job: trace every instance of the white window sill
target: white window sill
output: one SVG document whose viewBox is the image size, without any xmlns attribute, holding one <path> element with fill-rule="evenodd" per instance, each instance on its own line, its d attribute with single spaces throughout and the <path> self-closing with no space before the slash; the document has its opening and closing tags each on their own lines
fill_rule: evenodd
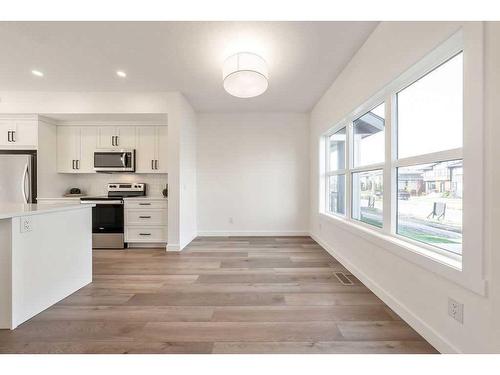
<svg viewBox="0 0 500 375">
<path fill-rule="evenodd" d="M 484 280 L 476 275 L 469 276 L 462 272 L 462 262 L 457 257 L 447 256 L 442 254 L 400 239 L 391 235 L 383 233 L 378 230 L 369 228 L 364 225 L 353 222 L 345 218 L 320 212 L 319 215 L 321 219 L 324 219 L 340 228 L 366 240 L 381 248 L 394 254 L 427 270 L 439 275 L 476 293 L 484 296 L 486 292 L 486 284 Z"/>
</svg>

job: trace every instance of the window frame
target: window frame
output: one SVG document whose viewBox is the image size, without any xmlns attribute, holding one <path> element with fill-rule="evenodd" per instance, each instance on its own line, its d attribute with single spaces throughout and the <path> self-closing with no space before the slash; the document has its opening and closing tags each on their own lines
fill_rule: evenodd
<svg viewBox="0 0 500 375">
<path fill-rule="evenodd" d="M 469 191 L 483 191 L 484 162 L 481 150 L 484 143 L 484 117 L 482 105 L 484 81 L 476 77 L 483 77 L 484 61 L 482 40 L 483 36 L 482 24 L 470 24 L 460 29 L 363 104 L 354 110 L 334 126 L 332 130 L 347 126 L 348 146 L 346 180 L 346 215 L 341 217 L 329 213 L 320 207 L 320 212 L 323 217 L 344 229 L 364 238 L 395 254 L 447 278 L 479 294 L 484 295 L 486 288 L 483 272 L 484 243 L 483 238 L 483 218 L 484 206 L 482 192 L 479 197 Z M 397 233 L 397 168 L 439 161 L 457 160 L 463 159 L 463 208 L 462 231 L 467 234 L 463 236 L 461 256 L 440 248 L 410 239 Z M 396 102 L 398 93 L 462 52 L 463 54 L 463 143 L 461 148 L 397 159 L 397 109 Z M 353 121 L 385 101 L 385 163 L 376 165 L 359 167 L 355 171 L 383 169 L 383 227 L 379 228 L 353 219 L 351 211 L 352 193 L 352 145 L 352 125 Z"/>
<path fill-rule="evenodd" d="M 347 180 L 348 178 L 347 174 L 348 166 L 348 129 L 347 125 L 341 123 L 334 127 L 326 134 L 323 137 L 325 145 L 325 152 L 324 189 L 325 193 L 324 200 L 325 203 L 323 208 L 325 213 L 345 218 L 348 211 L 347 191 L 349 184 Z M 345 129 L 346 142 L 346 146 L 344 150 L 344 169 L 330 170 L 330 158 L 329 137 L 342 130 Z M 329 178 L 332 176 L 339 176 L 343 174 L 345 181 L 344 190 L 344 214 L 330 211 L 329 209 L 330 205 L 330 197 Z"/>
</svg>

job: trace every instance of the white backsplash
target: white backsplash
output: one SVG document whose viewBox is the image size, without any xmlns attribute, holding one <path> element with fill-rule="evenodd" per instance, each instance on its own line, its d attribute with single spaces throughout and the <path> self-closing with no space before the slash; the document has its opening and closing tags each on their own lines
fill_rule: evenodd
<svg viewBox="0 0 500 375">
<path fill-rule="evenodd" d="M 72 175 L 73 179 L 71 181 L 72 186 L 68 186 L 68 190 L 73 187 L 78 188 L 86 195 L 96 196 L 107 195 L 106 184 L 111 183 L 147 183 L 147 190 L 146 192 L 148 196 L 162 196 L 162 191 L 167 183 L 168 179 L 166 174 L 141 174 L 119 173 L 108 174 L 106 173 L 98 173 L 94 174 L 88 174 Z"/>
</svg>

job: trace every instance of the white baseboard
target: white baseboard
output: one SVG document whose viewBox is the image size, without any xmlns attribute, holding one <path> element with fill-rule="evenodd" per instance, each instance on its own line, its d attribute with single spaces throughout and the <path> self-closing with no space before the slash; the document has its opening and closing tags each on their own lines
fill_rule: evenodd
<svg viewBox="0 0 500 375">
<path fill-rule="evenodd" d="M 213 237 L 217 237 L 246 236 L 252 237 L 253 236 L 257 237 L 272 236 L 309 236 L 309 231 L 248 231 L 199 231 L 197 236 Z"/>
<path fill-rule="evenodd" d="M 166 251 L 180 251 L 181 249 L 179 244 L 167 244 L 166 249 Z"/>
<path fill-rule="evenodd" d="M 128 243 L 128 247 L 129 249 L 140 248 L 165 248 L 167 244 L 163 243 Z"/>
<path fill-rule="evenodd" d="M 355 266 L 340 255 L 317 236 L 311 233 L 309 235 L 344 266 L 356 277 L 364 284 L 378 297 L 400 316 L 407 323 L 420 334 L 441 353 L 460 353 L 462 352 L 443 337 L 425 322 L 417 316 L 403 304 L 362 271 Z"/>
</svg>

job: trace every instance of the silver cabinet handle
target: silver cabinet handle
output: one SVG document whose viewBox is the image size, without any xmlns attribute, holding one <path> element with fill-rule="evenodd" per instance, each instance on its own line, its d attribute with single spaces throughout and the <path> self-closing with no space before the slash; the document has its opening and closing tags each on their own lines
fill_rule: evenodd
<svg viewBox="0 0 500 375">
<path fill-rule="evenodd" d="M 112 136 L 112 145 L 115 146 L 116 146 L 116 139 L 115 141 L 116 136 Z"/>
<path fill-rule="evenodd" d="M 155 160 L 155 169 L 158 170 L 158 160 Z"/>
<path fill-rule="evenodd" d="M 115 145 L 118 146 L 119 146 L 119 136 L 115 136 Z"/>
<path fill-rule="evenodd" d="M 8 142 L 11 142 L 11 131 L 8 131 Z"/>
<path fill-rule="evenodd" d="M 152 204 L 150 203 L 139 203 L 139 205 L 147 206 L 146 205 L 148 206 Z"/>
<path fill-rule="evenodd" d="M 145 219 L 149 219 L 152 217 L 150 216 L 139 216 L 139 218 Z"/>
<path fill-rule="evenodd" d="M 72 160 L 72 168 L 74 171 L 75 167 L 75 160 Z"/>
<path fill-rule="evenodd" d="M 78 169 L 79 171 L 80 167 L 80 160 L 76 160 L 76 169 Z"/>
<path fill-rule="evenodd" d="M 149 236 L 152 234 L 150 233 L 139 233 L 139 235 L 144 236 Z"/>
<path fill-rule="evenodd" d="M 11 131 L 11 138 L 12 142 L 16 142 L 15 135 L 16 131 Z"/>
<path fill-rule="evenodd" d="M 154 170 L 154 160 L 151 160 L 151 169 Z"/>
</svg>

